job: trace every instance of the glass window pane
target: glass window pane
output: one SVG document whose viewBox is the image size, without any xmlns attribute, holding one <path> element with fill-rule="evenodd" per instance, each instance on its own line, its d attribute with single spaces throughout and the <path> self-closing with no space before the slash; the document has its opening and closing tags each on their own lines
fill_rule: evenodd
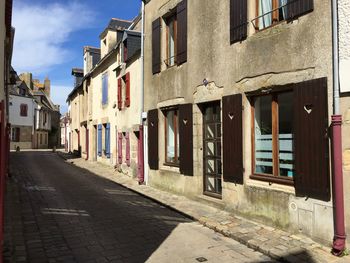
<svg viewBox="0 0 350 263">
<path fill-rule="evenodd" d="M 259 0 L 259 29 L 263 29 L 267 27 L 271 26 L 272 22 L 272 13 L 270 13 L 272 10 L 272 0 Z"/>
<path fill-rule="evenodd" d="M 175 40 L 174 23 L 174 18 L 171 18 L 168 25 L 168 33 L 169 31 L 168 41 L 169 41 L 168 45 L 169 51 L 168 49 L 169 59 L 169 65 L 174 65 L 175 59 L 174 61 L 175 49 Z"/>
<path fill-rule="evenodd" d="M 293 117 L 293 104 L 292 106 L 293 96 L 291 91 L 287 93 L 279 94 L 278 99 L 279 123 L 279 175 L 282 176 L 293 177 L 294 173 L 293 145 L 293 131 L 292 127 Z"/>
<path fill-rule="evenodd" d="M 175 136 L 174 117 L 174 111 L 168 111 L 166 115 L 167 125 L 167 162 L 174 162 L 175 160 Z"/>
<path fill-rule="evenodd" d="M 272 96 L 263 96 L 261 97 L 257 97 L 255 103 L 255 173 L 273 174 L 272 144 L 272 108 L 271 110 Z"/>
</svg>

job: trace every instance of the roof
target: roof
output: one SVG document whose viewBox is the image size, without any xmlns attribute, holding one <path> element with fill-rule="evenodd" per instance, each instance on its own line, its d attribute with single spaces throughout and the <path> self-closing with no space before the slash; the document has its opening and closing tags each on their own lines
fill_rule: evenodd
<svg viewBox="0 0 350 263">
<path fill-rule="evenodd" d="M 100 39 L 104 38 L 108 30 L 117 31 L 121 31 L 129 27 L 132 23 L 132 21 L 120 19 L 114 18 L 112 18 L 107 26 L 104 30 L 100 35 Z"/>
<path fill-rule="evenodd" d="M 83 75 L 84 74 L 84 70 L 80 68 L 72 68 L 72 75 L 81 75 L 82 74 Z"/>
</svg>

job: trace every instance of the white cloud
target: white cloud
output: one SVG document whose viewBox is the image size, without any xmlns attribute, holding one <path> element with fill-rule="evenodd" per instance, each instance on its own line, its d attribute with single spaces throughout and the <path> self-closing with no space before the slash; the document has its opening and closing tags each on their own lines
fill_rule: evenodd
<svg viewBox="0 0 350 263">
<path fill-rule="evenodd" d="M 72 86 L 55 85 L 51 85 L 51 98 L 53 99 L 53 103 L 61 105 L 60 106 L 60 112 L 63 113 L 67 112 L 68 106 L 66 103 L 66 100 L 68 95 L 72 90 Z"/>
<path fill-rule="evenodd" d="M 28 4 L 28 2 L 19 0 L 15 5 L 13 13 L 13 24 L 16 29 L 15 38 L 13 60 L 13 64 L 17 72 L 27 71 L 37 74 L 42 74 L 47 72 L 54 66 L 67 61 L 70 55 L 69 51 L 64 45 L 72 33 L 80 29 L 88 27 L 91 23 L 93 18 L 92 13 L 87 7 L 77 2 L 53 3 L 42 5 L 38 5 Z"/>
</svg>

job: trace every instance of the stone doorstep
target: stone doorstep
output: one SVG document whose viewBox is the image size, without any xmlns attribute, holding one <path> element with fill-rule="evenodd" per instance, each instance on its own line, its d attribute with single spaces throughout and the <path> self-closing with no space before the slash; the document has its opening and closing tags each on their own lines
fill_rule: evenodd
<svg viewBox="0 0 350 263">
<path fill-rule="evenodd" d="M 99 170 L 110 170 L 114 168 L 107 166 L 98 167 L 80 158 L 74 160 L 74 165 L 88 170 L 103 177 L 110 179 L 124 187 L 175 211 L 215 231 L 233 239 L 241 243 L 274 259 L 286 262 L 319 262 L 344 262 L 343 259 L 334 256 L 330 253 L 331 248 L 323 246 L 311 240 L 310 249 L 303 247 L 305 240 L 310 241 L 308 237 L 301 235 L 296 235 L 271 227 L 260 224 L 247 219 L 232 215 L 225 211 L 207 205 L 208 210 L 213 212 L 209 215 L 204 216 L 201 212 L 196 212 L 194 208 L 198 206 L 201 208 L 207 206 L 202 203 L 187 198 L 143 185 L 139 185 L 136 181 L 118 172 L 119 177 L 111 177 Z M 218 213 L 228 215 L 226 220 L 217 220 Z M 60 153 L 57 154 L 70 163 L 70 159 Z M 192 205 L 184 205 L 184 201 Z M 255 225 L 249 228 L 247 224 L 250 226 Z"/>
</svg>

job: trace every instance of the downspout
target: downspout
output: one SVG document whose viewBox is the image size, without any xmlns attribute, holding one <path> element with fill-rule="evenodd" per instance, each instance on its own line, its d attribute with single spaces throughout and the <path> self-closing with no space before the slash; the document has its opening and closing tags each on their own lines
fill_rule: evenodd
<svg viewBox="0 0 350 263">
<path fill-rule="evenodd" d="M 141 75 L 140 79 L 141 83 L 140 84 L 141 90 L 140 95 L 141 93 L 141 99 L 140 103 L 141 107 L 140 124 L 140 132 L 139 134 L 141 142 L 140 145 L 142 147 L 142 151 L 140 153 L 140 160 L 141 164 L 140 171 L 139 184 L 143 184 L 145 180 L 144 181 L 145 173 L 145 152 L 147 149 L 145 140 L 143 122 L 143 118 L 142 114 L 144 110 L 144 1 L 141 1 L 141 58 L 140 56 L 141 62 Z"/>
<path fill-rule="evenodd" d="M 334 207 L 335 229 L 333 244 L 332 249 L 332 253 L 337 256 L 342 256 L 345 249 L 345 241 L 346 239 L 344 217 L 344 201 L 343 182 L 342 159 L 342 132 L 341 128 L 342 122 L 342 117 L 340 113 L 340 108 L 339 73 L 338 38 L 338 11 L 337 0 L 332 0 L 332 22 L 333 62 L 333 112 L 331 126 L 332 130 L 333 174 L 333 199 Z"/>
</svg>

